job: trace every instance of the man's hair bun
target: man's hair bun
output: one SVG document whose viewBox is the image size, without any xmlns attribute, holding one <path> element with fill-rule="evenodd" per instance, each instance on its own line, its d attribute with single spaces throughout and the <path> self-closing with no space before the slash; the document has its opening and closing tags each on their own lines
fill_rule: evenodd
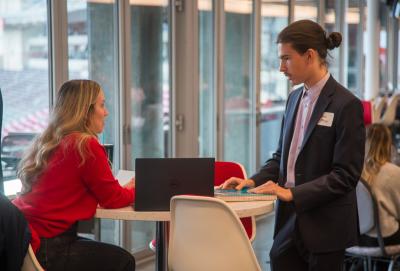
<svg viewBox="0 0 400 271">
<path fill-rule="evenodd" d="M 326 39 L 327 43 L 327 47 L 330 51 L 331 50 L 340 46 L 342 39 L 342 35 L 338 32 L 331 32 Z"/>
</svg>

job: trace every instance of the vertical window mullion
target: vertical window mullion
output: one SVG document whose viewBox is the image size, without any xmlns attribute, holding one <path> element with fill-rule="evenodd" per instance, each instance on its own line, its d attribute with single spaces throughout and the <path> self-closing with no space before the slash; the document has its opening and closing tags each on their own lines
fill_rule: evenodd
<svg viewBox="0 0 400 271">
<path fill-rule="evenodd" d="M 130 49 L 131 32 L 130 21 L 131 21 L 129 0 L 118 0 L 118 11 L 117 22 L 118 31 L 116 32 L 118 37 L 118 43 L 116 47 L 118 51 L 117 67 L 118 67 L 118 86 L 119 91 L 115 93 L 119 96 L 116 100 L 119 105 L 119 136 L 117 137 L 119 141 L 120 151 L 119 157 L 122 168 L 130 170 L 132 169 L 131 140 L 131 128 L 130 119 L 132 114 L 130 105 L 131 97 L 130 89 L 131 87 L 131 80 L 130 76 L 132 67 L 131 64 L 131 47 Z"/>
<path fill-rule="evenodd" d="M 251 91 L 251 114 L 252 118 L 251 125 L 251 131 L 250 135 L 252 144 L 251 143 L 250 156 L 251 161 L 250 164 L 250 171 L 254 173 L 260 164 L 260 127 L 259 122 L 261 114 L 260 93 L 261 89 L 260 85 L 260 75 L 261 67 L 260 63 L 261 59 L 261 0 L 254 0 L 253 5 L 253 23 L 252 27 L 253 35 L 252 66 L 251 73 L 253 78 L 251 81 L 252 86 Z"/>
<path fill-rule="evenodd" d="M 49 10 L 49 20 L 50 18 L 49 31 L 50 35 L 49 36 L 49 53 L 50 57 L 49 62 L 49 71 L 51 87 L 50 88 L 52 92 L 50 104 L 52 105 L 55 101 L 56 94 L 58 90 L 62 83 L 68 80 L 68 63 L 67 20 L 67 0 L 48 0 Z"/>
<path fill-rule="evenodd" d="M 215 86 L 214 88 L 216 92 L 216 110 L 217 114 L 216 135 L 217 133 L 216 142 L 216 156 L 218 160 L 223 160 L 224 150 L 224 88 L 224 62 L 225 20 L 224 1 L 218 0 L 214 0 L 214 9 L 215 13 L 214 22 L 214 31 L 215 35 L 214 44 L 214 61 L 215 81 L 214 79 Z"/>
</svg>

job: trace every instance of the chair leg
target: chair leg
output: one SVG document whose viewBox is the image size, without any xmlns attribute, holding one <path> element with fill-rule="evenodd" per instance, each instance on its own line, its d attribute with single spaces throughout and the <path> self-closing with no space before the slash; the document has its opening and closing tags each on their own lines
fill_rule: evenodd
<svg viewBox="0 0 400 271">
<path fill-rule="evenodd" d="M 360 267 L 364 267 L 363 270 L 365 270 L 365 258 L 363 257 L 361 258 L 354 258 L 352 261 L 350 266 L 349 271 L 355 271 L 359 270 Z"/>
<path fill-rule="evenodd" d="M 391 259 L 388 267 L 388 271 L 392 271 L 394 266 L 394 261 L 395 260 Z"/>
<path fill-rule="evenodd" d="M 396 264 L 400 256 L 400 255 L 394 255 L 396 256 L 392 256 L 390 260 L 390 265 L 389 263 L 388 271 L 399 270 L 396 268 L 395 270 L 394 267 L 398 265 Z"/>
<path fill-rule="evenodd" d="M 353 267 L 357 262 L 358 259 L 356 258 L 346 256 L 343 262 L 342 270 L 345 271 L 353 271 L 354 268 Z"/>
<path fill-rule="evenodd" d="M 372 264 L 371 257 L 367 257 L 367 270 L 370 271 L 372 270 Z"/>
<path fill-rule="evenodd" d="M 368 265 L 368 260 L 366 256 L 364 259 L 363 257 L 363 268 L 364 266 L 363 270 L 366 271 L 370 271 Z"/>
<path fill-rule="evenodd" d="M 400 256 L 400 255 L 394 255 L 396 256 L 392 256 L 390 260 L 390 265 L 389 263 L 388 271 L 393 271 L 395 266 L 396 266 L 396 263 Z M 398 270 L 397 267 L 396 270 Z"/>
</svg>

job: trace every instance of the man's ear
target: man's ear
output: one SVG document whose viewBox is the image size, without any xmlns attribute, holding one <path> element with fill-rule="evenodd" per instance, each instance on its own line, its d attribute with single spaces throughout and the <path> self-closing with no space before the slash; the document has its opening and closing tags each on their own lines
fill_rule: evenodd
<svg viewBox="0 0 400 271">
<path fill-rule="evenodd" d="M 307 59 L 308 63 L 312 63 L 318 56 L 318 54 L 316 50 L 310 48 L 310 50 L 309 48 L 306 52 L 307 56 Z"/>
<path fill-rule="evenodd" d="M 314 53 L 315 55 L 315 51 L 312 49 L 308 49 L 306 53 L 307 53 L 307 59 L 310 63 L 315 56 Z"/>
</svg>

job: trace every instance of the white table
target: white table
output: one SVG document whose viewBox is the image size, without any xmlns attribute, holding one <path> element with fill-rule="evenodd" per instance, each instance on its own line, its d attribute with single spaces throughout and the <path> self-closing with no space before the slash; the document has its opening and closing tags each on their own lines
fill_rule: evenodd
<svg viewBox="0 0 400 271">
<path fill-rule="evenodd" d="M 3 181 L 4 194 L 11 200 L 15 198 L 17 194 L 17 193 L 21 191 L 22 185 L 20 179 L 11 179 L 13 180 L 9 180 Z"/>
<path fill-rule="evenodd" d="M 168 236 L 166 222 L 170 220 L 170 211 L 141 212 L 136 212 L 132 206 L 127 207 L 116 209 L 109 209 L 97 208 L 95 216 L 97 218 L 111 219 L 118 220 L 131 220 L 152 221 L 156 221 L 157 226 L 156 231 L 157 246 L 156 255 L 156 270 L 161 271 L 165 271 L 167 266 L 167 242 L 166 237 Z M 274 201 L 252 201 L 250 202 L 229 202 L 228 204 L 239 217 L 257 216 L 260 215 L 267 214 L 273 211 L 274 207 Z"/>
</svg>

